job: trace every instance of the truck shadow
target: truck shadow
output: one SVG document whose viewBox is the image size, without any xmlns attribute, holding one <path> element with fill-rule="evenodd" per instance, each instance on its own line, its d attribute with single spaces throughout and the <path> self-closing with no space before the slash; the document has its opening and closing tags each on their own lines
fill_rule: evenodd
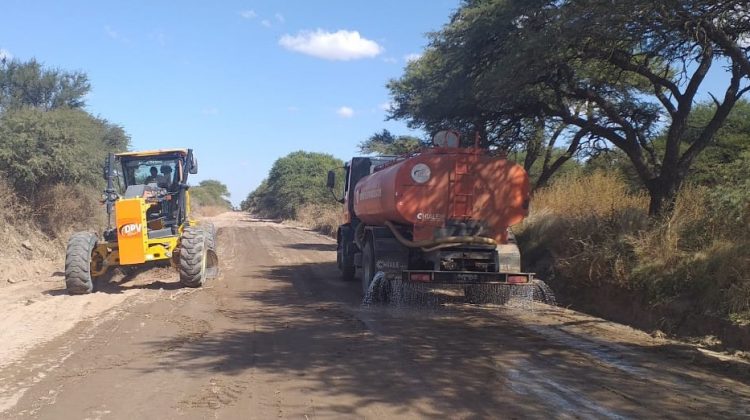
<svg viewBox="0 0 750 420">
<path fill-rule="evenodd" d="M 343 282 L 337 278 L 335 264 L 329 262 L 263 267 L 241 279 L 247 283 L 254 278 L 264 278 L 269 285 L 239 292 L 234 298 L 243 303 L 220 313 L 233 321 L 230 327 L 211 330 L 197 340 L 171 340 L 150 342 L 156 354 L 169 348 L 169 357 L 155 357 L 155 366 L 145 371 L 182 370 L 194 375 L 248 375 L 251 369 L 256 380 L 280 380 L 288 389 L 305 388 L 317 399 L 316 413 L 343 416 L 363 415 L 362 408 L 391 410 L 404 416 L 433 417 L 467 416 L 472 418 L 573 416 L 578 417 L 633 417 L 707 413 L 735 416 L 748 406 L 747 393 L 729 395 L 704 386 L 694 375 L 714 375 L 691 363 L 689 372 L 685 372 L 685 361 L 654 363 L 653 351 L 623 343 L 628 353 L 615 355 L 616 363 L 601 355 L 604 348 L 577 346 L 505 318 L 502 311 L 482 311 L 470 308 L 449 308 L 439 311 L 403 308 L 360 307 L 359 282 Z"/>
</svg>

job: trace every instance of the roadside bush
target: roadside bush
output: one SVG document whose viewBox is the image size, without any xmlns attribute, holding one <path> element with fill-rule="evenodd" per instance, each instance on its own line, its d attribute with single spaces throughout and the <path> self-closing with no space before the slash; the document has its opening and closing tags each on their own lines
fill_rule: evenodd
<svg viewBox="0 0 750 420">
<path fill-rule="evenodd" d="M 343 162 L 328 154 L 298 151 L 276 160 L 270 171 L 267 179 L 243 201 L 241 208 L 269 218 L 292 219 L 298 218 L 298 213 L 306 204 L 333 202 L 332 198 L 326 186 L 327 171 L 343 168 Z M 343 178 L 343 171 L 339 171 L 338 178 L 340 182 Z"/>
<path fill-rule="evenodd" d="M 0 224 L 14 225 L 18 223 L 29 219 L 30 209 L 17 195 L 11 185 L 6 180 L 3 174 L 0 172 Z"/>
<path fill-rule="evenodd" d="M 748 228 L 747 195 L 741 200 L 717 200 L 718 189 L 695 186 L 683 187 L 671 215 L 660 220 L 652 220 L 647 217 L 647 196 L 637 193 L 629 193 L 629 186 L 621 177 L 596 171 L 592 175 L 564 177 L 534 196 L 530 215 L 519 229 L 518 239 L 527 268 L 541 274 L 575 306 L 579 292 L 594 287 L 630 291 L 651 306 L 670 305 L 685 313 L 707 315 L 738 321 L 750 319 L 750 232 Z M 597 302 L 604 309 L 608 302 Z"/>
<path fill-rule="evenodd" d="M 8 181 L 19 195 L 31 199 L 45 188 L 59 183 L 84 185 L 102 187 L 102 173 L 103 160 L 108 152 L 125 150 L 130 140 L 121 128 L 96 118 L 81 110 L 64 108 L 47 111 L 33 108 L 24 108 L 18 110 L 6 111 L 0 117 L 0 170 L 4 171 Z"/>
<path fill-rule="evenodd" d="M 101 192 L 94 188 L 80 185 L 57 184 L 48 188 L 44 188 L 38 193 L 34 202 L 34 218 L 44 233 L 53 238 L 63 238 L 67 240 L 67 236 L 74 231 L 91 230 L 101 232 L 107 224 L 107 217 L 105 209 L 100 200 Z"/>
<path fill-rule="evenodd" d="M 230 194 L 226 185 L 219 181 L 210 179 L 199 182 L 199 185 L 191 187 L 190 190 L 191 205 L 197 208 L 214 208 L 223 209 L 223 211 L 231 210 L 232 206 L 229 200 Z"/>
<path fill-rule="evenodd" d="M 307 204 L 301 208 L 298 212 L 297 220 L 305 226 L 324 234 L 335 238 L 338 227 L 343 221 L 341 206 L 333 205 Z"/>
</svg>

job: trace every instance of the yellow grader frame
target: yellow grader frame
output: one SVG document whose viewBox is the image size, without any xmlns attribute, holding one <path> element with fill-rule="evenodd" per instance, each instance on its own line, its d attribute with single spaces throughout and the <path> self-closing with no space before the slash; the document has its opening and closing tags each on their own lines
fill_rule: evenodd
<svg viewBox="0 0 750 420">
<path fill-rule="evenodd" d="M 104 197 L 108 215 L 108 227 L 103 233 L 101 238 L 93 232 L 79 232 L 72 235 L 68 242 L 65 269 L 66 287 L 70 294 L 84 294 L 94 291 L 94 279 L 105 274 L 114 267 L 138 267 L 148 263 L 162 261 L 170 264 L 178 270 L 181 283 L 189 287 L 201 287 L 206 279 L 216 276 L 218 262 L 215 243 L 215 232 L 211 224 L 199 225 L 190 218 L 190 200 L 187 181 L 188 175 L 197 173 L 197 162 L 191 149 L 166 149 L 159 150 L 110 154 L 105 163 L 104 176 L 107 181 Z M 158 168 L 163 171 L 158 177 Z"/>
</svg>

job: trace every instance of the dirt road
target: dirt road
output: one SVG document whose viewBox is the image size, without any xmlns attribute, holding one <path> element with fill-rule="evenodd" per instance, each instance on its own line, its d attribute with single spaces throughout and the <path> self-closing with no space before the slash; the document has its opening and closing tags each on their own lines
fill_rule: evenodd
<svg viewBox="0 0 750 420">
<path fill-rule="evenodd" d="M 750 377 L 747 363 L 647 335 L 628 328 L 566 310 L 538 305 L 524 310 L 463 305 L 437 310 L 360 307 L 359 284 L 340 281 L 335 265 L 335 243 L 320 235 L 283 225 L 249 219 L 239 213 L 217 216 L 222 276 L 203 289 L 181 289 L 174 275 L 145 273 L 138 278 L 100 286 L 100 292 L 87 296 L 67 296 L 61 293 L 62 279 L 24 304 L 23 299 L 3 307 L 4 317 L 15 316 L 16 323 L 3 323 L 2 341 L 13 343 L 13 351 L 0 352 L 0 418 L 85 419 L 258 418 L 511 418 L 750 417 Z M 37 333 L 22 335 L 24 321 Z M 53 309 L 36 311 L 34 304 Z M 66 322 L 54 324 L 67 312 Z"/>
</svg>

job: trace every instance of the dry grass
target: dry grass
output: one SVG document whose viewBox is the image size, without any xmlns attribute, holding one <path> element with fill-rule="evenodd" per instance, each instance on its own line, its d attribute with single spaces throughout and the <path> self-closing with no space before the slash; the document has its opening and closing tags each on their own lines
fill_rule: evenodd
<svg viewBox="0 0 750 420">
<path fill-rule="evenodd" d="M 526 260 L 534 271 L 545 273 L 552 283 L 571 289 L 595 286 L 628 289 L 652 304 L 668 304 L 672 301 L 688 301 L 685 310 L 695 313 L 716 315 L 736 320 L 750 319 L 750 236 L 747 225 L 723 217 L 707 188 L 687 186 L 681 191 L 671 215 L 660 220 L 648 219 L 646 212 L 648 201 L 647 195 L 628 192 L 626 184 L 618 177 L 601 173 L 585 176 L 562 178 L 548 188 L 538 192 L 533 199 L 531 214 L 519 229 L 519 240 Z"/>
<path fill-rule="evenodd" d="M 343 221 L 341 206 L 323 205 L 309 204 L 299 209 L 296 220 L 305 226 L 308 227 L 328 236 L 335 237 L 339 226 Z"/>
<path fill-rule="evenodd" d="M 624 209 L 646 209 L 648 204 L 648 198 L 646 194 L 629 192 L 626 184 L 619 176 L 602 172 L 596 172 L 587 176 L 579 176 L 572 174 L 561 177 L 549 187 L 537 192 L 533 198 L 531 206 L 532 217 L 536 214 L 550 213 L 575 218 L 595 216 L 602 218 L 610 217 Z"/>
<path fill-rule="evenodd" d="M 191 210 L 194 216 L 201 217 L 212 217 L 232 210 L 226 207 L 222 206 L 208 205 L 191 205 Z"/>
<path fill-rule="evenodd" d="M 0 179 L 0 233 L 3 243 L 0 249 L 0 287 L 8 284 L 6 280 L 19 281 L 34 275 L 39 268 L 36 263 L 41 259 L 61 263 L 65 245 L 63 241 L 51 237 L 43 232 L 35 218 L 34 207 L 18 197 L 13 190 L 4 180 Z"/>
<path fill-rule="evenodd" d="M 71 232 L 88 230 L 101 232 L 106 225 L 107 221 L 105 207 L 100 201 L 101 193 L 91 188 L 59 184 L 48 188 L 39 195 L 34 205 L 34 217 L 43 232 L 54 238 L 67 238 Z"/>
</svg>

